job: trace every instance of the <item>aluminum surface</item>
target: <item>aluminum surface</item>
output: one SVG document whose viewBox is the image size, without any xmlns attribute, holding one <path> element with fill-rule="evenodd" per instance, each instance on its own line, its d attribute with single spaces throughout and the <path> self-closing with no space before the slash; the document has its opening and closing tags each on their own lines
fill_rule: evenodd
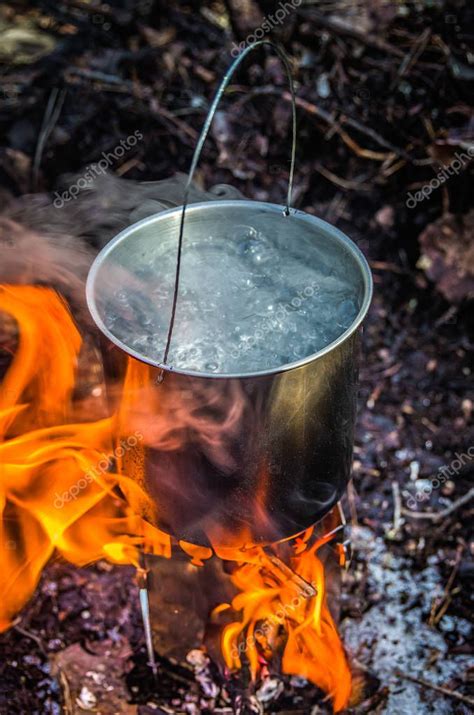
<svg viewBox="0 0 474 715">
<path fill-rule="evenodd" d="M 359 294 L 359 313 L 349 329 L 319 352 L 292 363 L 256 373 L 220 375 L 188 371 L 154 362 L 134 352 L 108 330 L 101 315 L 103 294 L 115 289 L 117 279 L 128 263 L 131 268 L 138 248 L 166 231 L 175 232 L 180 220 L 180 207 L 145 219 L 122 232 L 99 254 L 91 270 L 87 286 L 88 303 L 95 322 L 115 347 L 119 362 L 127 357 L 142 364 L 145 376 L 129 409 L 130 424 L 144 432 L 143 442 L 124 456 L 124 469 L 145 488 L 155 507 L 148 519 L 177 538 L 199 544 L 234 545 L 251 541 L 272 542 L 294 535 L 318 521 L 341 498 L 350 475 L 356 405 L 359 329 L 371 301 L 372 281 L 367 262 L 355 244 L 336 228 L 308 214 L 292 210 L 289 217 L 283 217 L 285 207 L 257 202 L 225 201 L 189 205 L 185 238 L 201 227 L 201 220 L 210 221 L 226 212 L 231 216 L 258 211 L 281 215 L 281 220 L 293 222 L 292 230 L 314 231 L 315 240 L 326 241 L 326 248 L 334 252 L 334 260 L 342 260 Z M 120 272 L 114 256 L 120 255 Z"/>
</svg>

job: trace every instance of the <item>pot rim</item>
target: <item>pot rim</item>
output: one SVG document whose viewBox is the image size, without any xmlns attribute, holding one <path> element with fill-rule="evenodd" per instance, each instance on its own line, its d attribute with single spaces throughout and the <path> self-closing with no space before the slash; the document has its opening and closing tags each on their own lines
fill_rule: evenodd
<svg viewBox="0 0 474 715">
<path fill-rule="evenodd" d="M 117 244 L 125 240 L 138 229 L 170 217 L 174 214 L 180 217 L 183 206 L 178 206 L 149 216 L 127 227 L 114 237 L 97 255 L 89 271 L 86 284 L 86 299 L 89 310 L 96 325 L 107 338 L 124 353 L 152 367 L 166 372 L 195 378 L 216 379 L 250 378 L 272 376 L 302 367 L 315 361 L 332 351 L 347 340 L 362 323 L 369 309 L 373 292 L 373 281 L 371 271 L 365 256 L 355 243 L 345 234 L 330 223 L 300 210 L 291 208 L 290 215 L 309 224 L 345 246 L 349 251 L 359 267 L 364 283 L 364 295 L 358 314 L 350 326 L 337 338 L 320 350 L 296 361 L 270 369 L 252 372 L 232 373 L 212 373 L 178 368 L 152 360 L 129 347 L 112 333 L 103 322 L 95 298 L 95 286 L 98 273 Z M 286 206 L 265 202 L 237 199 L 239 200 L 219 200 L 194 203 L 186 206 L 186 215 L 206 208 L 217 207 L 221 209 L 237 207 L 244 209 L 249 203 L 253 209 L 262 209 L 275 213 L 285 214 Z"/>
</svg>

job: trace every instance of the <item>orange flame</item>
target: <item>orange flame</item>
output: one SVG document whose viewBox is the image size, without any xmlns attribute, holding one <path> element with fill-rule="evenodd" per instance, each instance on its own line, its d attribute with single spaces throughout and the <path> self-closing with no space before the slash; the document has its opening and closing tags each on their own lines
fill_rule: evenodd
<svg viewBox="0 0 474 715">
<path fill-rule="evenodd" d="M 320 539 L 301 552 L 306 537 L 296 540 L 292 547 L 291 569 L 260 547 L 232 554 L 230 549 L 225 549 L 225 559 L 233 558 L 241 563 L 231 578 L 239 591 L 230 605 L 237 612 L 241 612 L 241 620 L 228 624 L 223 631 L 221 645 L 227 667 L 241 669 L 244 654 L 254 680 L 264 667 L 282 650 L 281 668 L 284 673 L 303 676 L 331 695 L 335 712 L 344 708 L 348 703 L 351 692 L 351 675 L 339 636 L 326 602 L 324 567 L 316 552 L 328 539 Z M 223 610 L 221 605 L 216 611 Z"/>
<path fill-rule="evenodd" d="M 148 498 L 133 480 L 110 470 L 114 453 L 114 416 L 91 422 L 76 423 L 73 393 L 81 343 L 81 339 L 65 304 L 55 292 L 45 288 L 25 286 L 0 287 L 0 311 L 13 317 L 19 326 L 19 343 L 12 362 L 1 385 L 0 411 L 0 539 L 2 574 L 0 589 L 0 630 L 6 628 L 33 592 L 43 568 L 55 551 L 79 566 L 104 557 L 119 563 L 137 563 L 138 549 L 145 544 L 157 554 L 170 555 L 170 538 L 137 516 L 129 504 L 132 500 L 146 502 Z"/>
<path fill-rule="evenodd" d="M 194 417 L 177 413 L 166 423 L 166 405 L 157 410 L 154 424 L 144 417 L 134 421 L 144 432 L 129 433 L 130 412 L 140 418 L 139 404 L 157 399 L 149 389 L 148 367 L 131 361 L 116 413 L 109 417 L 104 410 L 88 422 L 83 420 L 87 410 L 79 404 L 75 392 L 82 340 L 64 301 L 51 289 L 28 286 L 0 286 L 0 313 L 10 315 L 18 324 L 19 342 L 0 388 L 0 561 L 3 570 L 0 585 L 0 631 L 6 628 L 34 591 L 43 568 L 55 552 L 78 566 L 103 558 L 118 563 L 137 563 L 140 549 L 167 557 L 171 555 L 171 538 L 148 522 L 156 520 L 156 508 L 142 486 L 140 466 L 145 443 L 158 439 L 164 448 L 173 449 L 177 425 Z M 254 678 L 282 652 L 282 672 L 304 676 L 331 695 L 336 712 L 347 704 L 351 687 L 351 676 L 337 632 L 326 603 L 323 565 L 316 554 L 323 541 L 307 546 L 313 530 L 309 530 L 284 548 L 291 549 L 291 569 L 278 557 L 257 546 L 236 548 L 247 541 L 245 534 L 240 534 L 234 547 L 218 545 L 220 535 L 212 535 L 215 555 L 238 564 L 231 578 L 239 592 L 230 604 L 221 604 L 214 612 L 232 609 L 242 617 L 226 626 L 222 635 L 222 650 L 228 668 L 242 668 L 244 654 Z M 198 566 L 214 554 L 211 549 L 180 542 L 181 547 Z M 269 519 L 264 506 L 268 476 L 264 472 L 254 504 L 260 519 Z M 224 459 L 225 453 L 209 431 L 209 444 L 217 458 Z M 228 418 L 232 426 L 238 415 L 240 402 L 236 398 Z M 126 445 L 135 439 L 132 460 Z M 117 449 L 117 434 L 125 448 Z"/>
</svg>

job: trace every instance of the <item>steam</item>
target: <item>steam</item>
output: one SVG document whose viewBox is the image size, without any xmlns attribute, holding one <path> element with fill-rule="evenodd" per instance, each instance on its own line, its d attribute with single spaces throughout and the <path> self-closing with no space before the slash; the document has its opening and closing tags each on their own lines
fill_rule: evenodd
<svg viewBox="0 0 474 715">
<path fill-rule="evenodd" d="M 85 302 L 84 287 L 88 271 L 97 252 L 119 232 L 134 222 L 181 204 L 183 199 L 186 176 L 181 174 L 156 182 L 138 182 L 117 177 L 112 174 L 103 174 L 60 208 L 54 207 L 53 198 L 44 194 L 26 195 L 11 202 L 0 214 L 0 249 L 2 253 L 0 268 L 0 283 L 31 285 L 45 285 L 56 289 L 69 301 L 73 312 L 80 323 L 91 325 Z M 244 198 L 235 188 L 224 185 L 216 185 L 208 192 L 193 186 L 190 195 L 190 203 L 213 200 Z M 82 177 L 81 173 L 64 177 L 60 185 L 65 189 Z"/>
</svg>

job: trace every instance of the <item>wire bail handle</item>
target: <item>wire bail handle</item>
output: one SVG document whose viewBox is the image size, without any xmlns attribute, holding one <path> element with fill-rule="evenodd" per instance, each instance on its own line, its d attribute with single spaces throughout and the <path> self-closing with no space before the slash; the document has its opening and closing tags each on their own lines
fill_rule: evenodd
<svg viewBox="0 0 474 715">
<path fill-rule="evenodd" d="M 193 155 L 190 169 L 184 191 L 184 196 L 180 222 L 175 280 L 171 314 L 167 338 L 162 365 L 166 365 L 169 353 L 175 319 L 179 285 L 185 215 L 188 204 L 190 190 L 197 165 L 200 157 L 219 103 L 235 71 L 247 55 L 258 47 L 264 45 L 268 45 L 272 47 L 282 62 L 286 72 L 289 84 L 292 102 L 292 148 L 286 205 L 284 215 L 289 217 L 291 208 L 296 150 L 296 100 L 290 64 L 287 56 L 283 49 L 270 40 L 260 40 L 246 47 L 230 66 L 223 78 L 217 90 L 208 113 Z M 157 381 L 162 382 L 164 375 L 164 370 L 162 369 Z"/>
</svg>

